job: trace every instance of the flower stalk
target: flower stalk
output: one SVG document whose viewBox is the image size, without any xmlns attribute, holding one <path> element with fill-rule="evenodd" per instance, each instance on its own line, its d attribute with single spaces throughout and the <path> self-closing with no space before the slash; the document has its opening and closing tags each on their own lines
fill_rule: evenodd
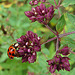
<svg viewBox="0 0 75 75">
<path fill-rule="evenodd" d="M 62 34 L 59 35 L 59 38 L 61 38 L 68 35 L 73 34 L 75 33 L 75 31 L 71 32 L 70 32 Z M 52 38 L 43 43 L 44 44 L 45 44 L 56 39 L 57 39 L 57 37 L 53 37 L 55 38 Z"/>
<path fill-rule="evenodd" d="M 57 36 L 57 34 L 47 25 L 45 25 L 51 32 Z"/>
<path fill-rule="evenodd" d="M 56 48 L 56 53 L 58 51 L 59 47 L 59 37 L 57 36 Z"/>
</svg>

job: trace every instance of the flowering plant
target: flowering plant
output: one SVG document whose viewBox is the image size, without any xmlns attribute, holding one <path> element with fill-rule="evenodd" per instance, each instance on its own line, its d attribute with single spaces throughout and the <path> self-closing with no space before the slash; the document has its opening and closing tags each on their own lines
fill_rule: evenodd
<svg viewBox="0 0 75 75">
<path fill-rule="evenodd" d="M 68 56 L 71 54 L 75 54 L 74 49 L 75 49 L 74 45 L 75 47 L 75 39 L 74 37 L 75 29 L 72 28 L 75 26 L 75 21 L 74 23 L 75 16 L 71 14 L 68 13 L 64 14 L 61 13 L 59 8 L 63 5 L 64 5 L 63 2 L 64 1 L 58 0 L 58 5 L 56 1 L 57 0 L 55 0 L 52 2 L 56 5 L 51 4 L 46 0 L 32 0 L 28 3 L 31 5 L 32 9 L 29 11 L 25 11 L 24 13 L 26 18 L 27 16 L 31 22 L 32 23 L 36 22 L 36 21 L 42 25 L 42 26 L 47 28 L 48 30 L 49 28 L 50 36 L 52 32 L 53 36 L 48 38 L 47 39 L 47 40 L 42 42 L 42 40 L 46 40 L 41 37 L 43 36 L 40 36 L 33 32 L 29 30 L 30 31 L 27 31 L 25 35 L 23 35 L 17 39 L 16 39 L 19 44 L 16 51 L 15 56 L 16 57 L 20 58 L 21 56 L 22 60 L 22 63 L 27 62 L 35 64 L 34 62 L 37 62 L 38 64 L 38 54 L 40 55 L 44 55 L 45 59 L 45 63 L 47 63 L 46 69 L 50 71 L 45 73 L 46 74 L 50 73 L 49 72 L 55 75 L 56 75 L 57 71 L 64 70 L 68 71 L 72 70 L 70 68 L 70 62 L 68 62 L 72 59 Z M 52 58 L 48 57 L 50 56 L 44 53 L 48 52 L 45 50 L 45 52 L 42 50 L 42 46 L 44 43 L 46 47 L 48 42 L 49 43 L 54 40 L 55 40 L 55 53 L 53 57 Z M 54 31 L 51 25 L 51 21 L 57 16 L 58 21 L 57 22 L 55 25 L 55 29 Z M 70 27 L 70 21 L 72 24 Z M 47 37 L 46 35 L 44 38 Z M 72 23 L 71 20 L 71 18 L 72 19 Z M 29 74 L 31 73 L 29 72 L 28 72 Z M 42 63 L 41 65 L 43 65 Z M 40 53 L 42 54 L 39 54 Z M 47 67 L 48 66 L 50 67 Z"/>
</svg>

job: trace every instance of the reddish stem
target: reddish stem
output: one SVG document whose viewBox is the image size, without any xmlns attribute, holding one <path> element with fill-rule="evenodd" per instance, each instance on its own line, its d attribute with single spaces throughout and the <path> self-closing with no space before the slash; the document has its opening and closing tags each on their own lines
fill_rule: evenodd
<svg viewBox="0 0 75 75">
<path fill-rule="evenodd" d="M 74 52 L 70 50 L 71 53 L 75 55 L 75 52 Z"/>
<path fill-rule="evenodd" d="M 58 4 L 58 8 L 60 6 L 61 0 L 59 0 Z"/>
<path fill-rule="evenodd" d="M 45 44 L 56 39 L 58 37 L 53 37 L 55 38 L 52 38 L 43 43 L 44 44 Z"/>
<path fill-rule="evenodd" d="M 45 25 L 49 30 L 57 36 L 57 34 L 47 25 Z"/>
<path fill-rule="evenodd" d="M 61 16 L 61 14 L 58 6 L 57 11 L 58 9 L 59 19 Z"/>
<path fill-rule="evenodd" d="M 60 34 L 59 37 L 60 38 L 64 36 L 71 35 L 69 34 L 74 34 L 75 32 L 74 30 L 73 32 L 63 33 L 65 34 Z M 52 38 L 43 43 L 44 44 L 45 44 L 51 41 L 56 39 L 58 37 L 53 37 L 55 38 Z"/>
<path fill-rule="evenodd" d="M 59 36 L 57 36 L 56 48 L 56 51 L 58 51 L 59 47 Z"/>
<path fill-rule="evenodd" d="M 55 0 L 54 1 L 54 2 L 57 8 L 57 4 Z"/>
<path fill-rule="evenodd" d="M 59 35 L 60 38 L 64 36 L 71 35 L 69 34 L 74 34 L 75 32 L 75 31 L 71 32 L 70 32 L 62 34 Z"/>
</svg>

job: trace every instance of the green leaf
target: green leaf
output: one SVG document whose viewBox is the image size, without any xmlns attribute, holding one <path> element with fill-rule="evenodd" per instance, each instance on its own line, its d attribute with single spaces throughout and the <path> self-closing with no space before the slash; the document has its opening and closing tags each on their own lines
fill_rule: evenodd
<svg viewBox="0 0 75 75">
<path fill-rule="evenodd" d="M 45 49 L 45 45 L 43 45 L 42 48 L 42 52 L 46 55 L 50 55 L 49 51 L 46 47 Z"/>
<path fill-rule="evenodd" d="M 65 28 L 66 32 L 70 32 L 75 31 L 75 16 L 71 14 L 67 13 L 65 15 L 66 26 L 66 30 Z M 75 34 L 72 34 L 68 36 L 71 37 L 69 38 L 75 39 Z"/>
<path fill-rule="evenodd" d="M 1 71 L 0 71 L 0 75 L 8 75 L 7 73 L 9 73 L 9 75 L 23 75 L 25 73 L 26 74 L 27 71 L 27 67 L 28 67 L 29 63 L 22 63 L 22 61 L 21 60 L 15 60 L 14 58 L 13 60 L 7 59 L 7 61 L 5 63 L 0 63 L 0 66 L 2 69 L 0 69 Z M 4 69 L 4 71 L 1 70 Z M 8 72 L 5 74 L 5 72 Z M 3 73 L 1 74 L 1 73 Z"/>
<path fill-rule="evenodd" d="M 75 49 L 75 41 L 71 38 L 67 36 L 68 37 L 63 37 L 61 40 L 61 44 L 64 45 L 68 45 L 70 48 Z"/>
<path fill-rule="evenodd" d="M 68 75 L 75 75 L 75 68 L 73 68 L 73 71 L 72 69 Z"/>
<path fill-rule="evenodd" d="M 63 29 L 66 23 L 64 17 L 64 15 L 62 15 L 58 21 L 58 22 L 56 26 L 56 30 L 60 33 Z"/>
<path fill-rule="evenodd" d="M 70 22 L 75 25 L 75 15 L 74 15 L 67 13 L 67 16 Z"/>
<path fill-rule="evenodd" d="M 75 0 L 64 0 L 62 3 L 63 6 L 66 7 L 70 5 L 71 5 L 75 4 Z"/>
<path fill-rule="evenodd" d="M 4 52 L 1 57 L 0 59 L 0 63 L 6 60 L 8 57 L 6 52 Z"/>
<path fill-rule="evenodd" d="M 69 56 L 70 60 L 71 65 L 72 64 L 75 63 L 75 55 L 71 53 Z"/>
<path fill-rule="evenodd" d="M 49 54 L 49 59 L 53 58 L 53 57 L 55 54 L 55 46 L 54 42 L 51 42 L 50 47 L 49 45 L 49 50 L 50 56 Z"/>
</svg>

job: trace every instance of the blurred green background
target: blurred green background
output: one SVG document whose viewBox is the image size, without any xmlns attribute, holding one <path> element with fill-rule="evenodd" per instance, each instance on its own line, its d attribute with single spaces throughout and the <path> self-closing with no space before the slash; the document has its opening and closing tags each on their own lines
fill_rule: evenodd
<svg viewBox="0 0 75 75">
<path fill-rule="evenodd" d="M 12 60 L 8 58 L 7 53 L 7 51 L 10 45 L 16 42 L 16 39 L 20 37 L 26 33 L 28 31 L 33 31 L 33 32 L 38 34 L 38 36 L 43 38 L 42 42 L 43 41 L 47 41 L 46 40 L 51 38 L 54 37 L 55 37 L 53 33 L 49 31 L 46 27 L 37 22 L 31 23 L 32 22 L 28 19 L 29 18 L 25 16 L 24 12 L 27 11 L 31 10 L 32 7 L 29 4 L 30 0 L 0 0 L 0 75 L 51 75 L 51 73 L 48 73 L 48 63 L 46 62 L 47 58 L 46 60 L 45 56 L 49 59 L 50 59 L 54 56 L 55 52 L 55 46 L 56 40 L 48 43 L 44 45 L 42 45 L 42 52 L 38 52 L 37 57 L 37 59 L 35 63 L 28 64 L 30 63 L 26 62 L 28 63 L 22 63 L 21 58 L 16 58 L 16 57 Z M 66 13 L 67 12 L 73 14 L 75 14 L 75 7 L 74 2 L 75 4 L 74 0 L 69 0 L 72 2 L 67 2 L 67 1 L 68 0 L 64 0 L 64 2 L 61 4 L 64 6 L 61 6 L 61 13 Z M 56 71 L 57 74 L 55 75 L 61 75 L 59 74 L 64 75 L 62 74 L 67 75 L 74 75 L 75 73 L 75 56 L 72 54 L 69 55 L 69 56 L 71 60 L 70 61 L 71 66 L 71 70 L 70 72 L 64 71 L 66 70 L 62 71 L 62 70 L 58 72 Z M 55 14 L 56 14 L 54 18 L 51 21 L 49 25 L 53 30 L 57 30 L 56 29 L 55 27 L 57 22 L 59 18 L 58 16 L 58 12 L 56 9 Z M 70 21 L 66 20 L 66 28 L 65 26 L 66 32 L 75 30 L 75 26 L 75 22 L 70 23 L 68 22 Z M 66 40 L 68 41 L 65 43 L 70 43 L 69 46 L 71 45 L 71 46 L 75 51 L 75 43 L 74 43 L 75 41 L 73 43 L 70 41 L 69 42 L 66 38 L 64 41 L 64 37 L 62 43 L 63 46 L 65 41 Z M 65 19 L 66 17 L 66 16 L 73 21 L 75 20 L 75 16 L 73 17 L 69 14 L 65 15 Z M 71 35 L 67 36 L 71 38 L 70 40 L 74 40 L 75 36 L 75 35 L 73 35 L 69 36 Z M 53 0 L 47 0 L 50 2 L 53 4 L 54 4 Z M 67 27 L 67 25 L 68 25 L 70 26 Z M 57 0 L 56 0 L 57 2 L 59 1 Z M 66 1 L 66 3 L 65 5 L 65 1 Z M 71 3 L 72 5 L 69 4 Z M 74 23 L 74 26 L 71 25 L 73 25 Z M 69 17 L 67 16 L 69 15 Z M 71 6 L 68 6 L 69 5 Z"/>
</svg>

